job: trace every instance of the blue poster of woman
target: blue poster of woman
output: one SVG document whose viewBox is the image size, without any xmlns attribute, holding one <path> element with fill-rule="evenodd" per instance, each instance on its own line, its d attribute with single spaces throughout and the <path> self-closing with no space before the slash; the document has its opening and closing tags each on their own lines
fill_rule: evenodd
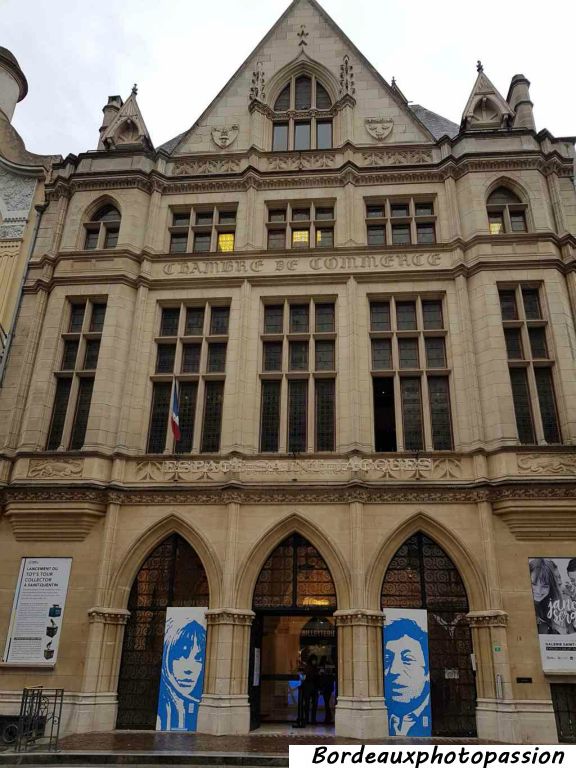
<svg viewBox="0 0 576 768">
<path fill-rule="evenodd" d="M 387 608 L 384 635 L 384 685 L 386 705 L 388 710 L 389 736 L 427 737 L 431 735 L 431 713 L 427 615 L 425 610 L 417 609 L 397 609 Z"/>
<path fill-rule="evenodd" d="M 168 608 L 165 630 L 161 677 L 158 704 L 156 730 L 175 731 L 196 731 L 199 704 L 202 696 L 206 647 L 205 608 Z"/>
</svg>

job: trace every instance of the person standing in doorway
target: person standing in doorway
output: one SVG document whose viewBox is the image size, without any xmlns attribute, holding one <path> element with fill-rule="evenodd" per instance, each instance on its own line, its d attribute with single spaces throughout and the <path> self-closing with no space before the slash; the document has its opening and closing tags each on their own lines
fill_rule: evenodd
<svg viewBox="0 0 576 768">
<path fill-rule="evenodd" d="M 333 692 L 335 680 L 335 676 L 331 664 L 329 664 L 327 657 L 323 656 L 320 660 L 318 678 L 318 692 L 322 697 L 324 704 L 325 715 L 324 724 L 330 724 L 334 721 L 331 707 L 331 700 Z"/>
</svg>

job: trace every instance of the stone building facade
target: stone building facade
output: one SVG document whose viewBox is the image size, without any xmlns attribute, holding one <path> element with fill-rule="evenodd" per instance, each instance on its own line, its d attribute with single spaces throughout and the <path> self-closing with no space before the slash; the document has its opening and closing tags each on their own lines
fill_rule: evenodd
<svg viewBox="0 0 576 768">
<path fill-rule="evenodd" d="M 19 304 L 22 283 L 31 251 L 35 230 L 43 209 L 35 208 L 43 203 L 43 189 L 52 161 L 62 158 L 39 155 L 29 152 L 21 138 L 11 123 L 16 104 L 26 96 L 28 89 L 26 78 L 13 54 L 0 46 L 0 381 L 3 375 L 6 352 L 10 344 L 17 308 Z"/>
<path fill-rule="evenodd" d="M 377 738 L 389 732 L 383 688 L 382 627 L 387 606 L 427 607 L 435 639 L 430 651 L 434 732 L 538 744 L 563 737 L 559 706 L 576 707 L 574 670 L 543 674 L 528 559 L 576 557 L 575 197 L 573 141 L 535 128 L 528 80 L 516 74 L 504 99 L 480 67 L 459 126 L 406 100 L 399 87 L 384 80 L 314 0 L 295 0 L 190 130 L 154 149 L 134 93 L 107 103 L 97 148 L 54 165 L 25 286 L 16 335 L 0 399 L 2 514 L 0 635 L 7 635 L 21 557 L 73 558 L 57 663 L 39 668 L 3 662 L 1 711 L 15 710 L 22 686 L 39 683 L 65 688 L 68 733 L 154 724 L 154 683 L 142 669 L 160 670 L 161 650 L 156 642 L 167 603 L 209 606 L 206 672 L 198 726 L 204 733 L 244 733 L 268 719 L 283 719 L 290 707 L 286 688 L 306 632 L 324 632 L 337 666 L 336 734 Z M 180 440 L 172 437 L 170 411 L 175 385 L 179 396 Z"/>
</svg>

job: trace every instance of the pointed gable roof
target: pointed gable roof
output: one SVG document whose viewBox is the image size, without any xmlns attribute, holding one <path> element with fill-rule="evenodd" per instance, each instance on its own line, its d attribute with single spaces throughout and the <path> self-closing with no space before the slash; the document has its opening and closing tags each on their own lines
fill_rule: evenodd
<svg viewBox="0 0 576 768">
<path fill-rule="evenodd" d="M 514 114 L 509 105 L 484 72 L 481 63 L 478 61 L 478 74 L 473 88 L 462 115 L 462 125 L 468 128 L 477 129 L 499 127 L 503 126 L 512 118 Z"/>
<path fill-rule="evenodd" d="M 147 149 L 153 149 L 153 145 L 147 128 L 137 102 L 137 89 L 135 85 L 130 95 L 126 101 L 121 107 L 100 138 L 106 149 L 115 149 L 126 146 L 140 145 Z"/>
<path fill-rule="evenodd" d="M 215 106 L 248 68 L 252 64 L 257 61 L 260 50 L 273 39 L 278 30 L 289 17 L 296 15 L 300 8 L 307 6 L 325 22 L 348 50 L 352 53 L 377 82 L 404 115 L 406 120 L 415 125 L 425 141 L 434 141 L 435 137 L 430 129 L 408 105 L 405 99 L 398 89 L 392 87 L 358 49 L 331 17 L 316 0 L 293 0 L 289 6 L 236 71 L 230 79 L 191 127 L 182 134 L 161 145 L 159 149 L 169 154 L 173 153 L 185 144 L 186 140 L 211 112 Z"/>
</svg>

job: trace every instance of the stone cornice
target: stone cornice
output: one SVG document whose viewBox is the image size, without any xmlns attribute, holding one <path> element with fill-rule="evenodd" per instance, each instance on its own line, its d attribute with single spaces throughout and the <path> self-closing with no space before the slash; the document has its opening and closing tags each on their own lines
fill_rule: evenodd
<svg viewBox="0 0 576 768">
<path fill-rule="evenodd" d="M 554 152 L 546 154 L 536 151 L 524 151 L 496 154 L 466 154 L 456 158 L 452 156 L 434 162 L 432 145 L 414 145 L 409 147 L 345 147 L 333 150 L 284 153 L 266 153 L 255 150 L 245 154 L 211 155 L 178 158 L 172 162 L 173 174 L 164 174 L 155 169 L 150 172 L 124 170 L 106 173 L 78 171 L 68 178 L 58 177 L 46 187 L 47 198 L 51 200 L 69 196 L 78 191 L 99 191 L 123 189 L 139 189 L 147 193 L 176 194 L 206 192 L 244 192 L 251 188 L 262 190 L 343 186 L 350 183 L 360 186 L 400 183 L 442 182 L 448 178 L 458 179 L 469 172 L 512 172 L 520 170 L 536 170 L 546 175 L 554 174 L 572 178 L 574 171 L 573 161 Z"/>
<path fill-rule="evenodd" d="M 224 625 L 251 626 L 255 616 L 254 611 L 250 610 L 233 609 L 229 608 L 221 609 L 209 609 L 206 614 L 207 625 Z"/>
<path fill-rule="evenodd" d="M 493 609 L 495 610 L 479 611 L 469 612 L 466 617 L 470 626 L 474 628 L 503 627 L 507 627 L 508 621 L 508 615 L 504 610 Z"/>
<path fill-rule="evenodd" d="M 231 503 L 250 504 L 289 504 L 298 503 L 321 504 L 346 504 L 357 502 L 368 504 L 387 503 L 436 503 L 465 504 L 486 501 L 494 503 L 505 500 L 553 500 L 566 499 L 576 501 L 576 485 L 573 481 L 546 483 L 532 481 L 528 484 L 510 483 L 499 485 L 480 484 L 436 486 L 424 483 L 420 484 L 368 485 L 357 481 L 344 485 L 333 484 L 317 487 L 301 483 L 294 485 L 243 486 L 233 483 L 200 488 L 196 487 L 179 488 L 158 486 L 136 488 L 73 486 L 60 484 L 54 486 L 29 483 L 19 486 L 8 486 L 3 489 L 3 504 L 64 503 L 116 503 L 126 505 L 224 505 Z"/>
<path fill-rule="evenodd" d="M 130 617 L 130 611 L 124 609 L 99 607 L 93 607 L 88 610 L 89 623 L 97 623 L 117 625 L 125 625 Z"/>
<path fill-rule="evenodd" d="M 333 615 L 337 626 L 354 626 L 383 627 L 385 619 L 385 608 L 384 612 L 365 609 L 349 609 L 345 610 L 336 610 Z"/>
</svg>

